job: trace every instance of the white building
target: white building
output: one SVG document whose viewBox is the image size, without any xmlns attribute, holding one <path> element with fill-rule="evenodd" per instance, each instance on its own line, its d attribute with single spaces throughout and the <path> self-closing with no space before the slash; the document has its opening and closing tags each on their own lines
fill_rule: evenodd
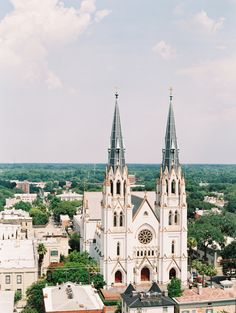
<svg viewBox="0 0 236 313">
<path fill-rule="evenodd" d="M 81 194 L 76 193 L 71 191 L 65 191 L 61 194 L 57 195 L 58 198 L 63 201 L 68 201 L 81 200 L 83 199 L 83 195 Z"/>
<path fill-rule="evenodd" d="M 92 313 L 101 313 L 105 312 L 104 305 L 99 296 L 96 290 L 90 285 L 78 285 L 70 282 L 64 283 L 66 284 L 55 286 L 49 287 L 45 287 L 43 290 L 44 301 L 45 311 L 46 313 L 55 312 L 66 312 L 70 313 L 74 312 L 76 313 L 89 311 L 87 312 Z"/>
<path fill-rule="evenodd" d="M 10 198 L 6 199 L 6 203 L 5 208 L 9 208 L 13 207 L 16 203 L 23 201 L 23 202 L 27 202 L 31 204 L 32 204 L 35 199 L 36 201 L 37 195 L 37 194 L 24 193 L 22 194 L 16 194 L 15 193 L 14 198 Z"/>
<path fill-rule="evenodd" d="M 81 234 L 81 251 L 87 251 L 100 262 L 100 268 L 108 287 L 116 285 L 127 285 L 131 283 L 139 284 L 143 282 L 157 281 L 162 284 L 167 284 L 172 277 L 179 277 L 183 284 L 187 284 L 187 208 L 184 176 L 181 171 L 175 128 L 175 124 L 172 103 L 172 96 L 170 96 L 170 105 L 167 123 L 165 142 L 165 146 L 159 180 L 156 187 L 156 193 L 139 193 L 131 192 L 128 176 L 128 168 L 125 162 L 125 152 L 122 135 L 119 111 L 116 93 L 116 101 L 107 168 L 102 193 L 85 192 L 82 213 L 74 219 Z"/>
<path fill-rule="evenodd" d="M 22 210 L 10 209 L 4 209 L 6 210 L 0 212 L 0 239 L 12 239 L 12 238 L 19 239 L 31 239 L 33 236 L 33 232 L 32 217 L 30 217 L 28 212 Z M 8 233 L 10 232 L 11 234 Z M 9 237 L 10 234 L 10 238 Z"/>
<path fill-rule="evenodd" d="M 0 240 L 0 282 L 1 290 L 10 290 L 14 291 L 18 290 L 24 295 L 25 295 L 27 288 L 33 284 L 37 279 L 38 272 L 37 267 L 37 259 L 35 249 L 32 240 L 20 240 Z"/>
</svg>

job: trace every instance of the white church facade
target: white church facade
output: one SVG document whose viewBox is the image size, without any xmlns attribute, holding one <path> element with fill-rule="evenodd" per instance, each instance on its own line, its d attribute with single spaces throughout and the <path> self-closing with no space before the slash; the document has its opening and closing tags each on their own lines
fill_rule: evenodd
<svg viewBox="0 0 236 313">
<path fill-rule="evenodd" d="M 103 192 L 84 192 L 83 210 L 80 215 L 75 217 L 75 221 L 78 226 L 81 236 L 81 250 L 86 251 L 92 256 L 97 259 L 100 265 L 100 270 L 103 275 L 108 287 L 119 285 L 138 284 L 155 281 L 161 284 L 167 284 L 172 277 L 177 277 L 181 279 L 183 285 L 187 284 L 187 210 L 185 186 L 185 180 L 180 167 L 172 100 L 172 94 L 170 98 L 170 104 L 166 130 L 165 145 L 160 173 L 155 192 L 134 192 L 130 190 L 128 168 L 125 162 L 125 151 L 123 141 L 118 103 L 118 94 L 116 94 L 115 112 L 112 126 L 111 141 L 103 188 Z"/>
</svg>

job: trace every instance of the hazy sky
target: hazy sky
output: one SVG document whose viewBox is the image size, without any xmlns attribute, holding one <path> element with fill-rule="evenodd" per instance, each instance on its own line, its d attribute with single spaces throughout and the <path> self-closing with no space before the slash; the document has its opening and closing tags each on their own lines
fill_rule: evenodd
<svg viewBox="0 0 236 313">
<path fill-rule="evenodd" d="M 236 0 L 96 0 L 0 0 L 0 162 L 106 162 L 114 107 L 114 87 L 118 86 L 120 96 L 119 103 L 126 149 L 126 162 L 138 163 L 145 162 L 159 163 L 161 159 L 169 101 L 169 85 L 174 87 L 174 106 L 181 163 L 236 163 Z"/>
</svg>

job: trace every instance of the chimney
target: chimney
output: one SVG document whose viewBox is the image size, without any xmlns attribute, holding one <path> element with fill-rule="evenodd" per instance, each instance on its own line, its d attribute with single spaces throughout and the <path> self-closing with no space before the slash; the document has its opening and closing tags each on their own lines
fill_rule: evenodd
<svg viewBox="0 0 236 313">
<path fill-rule="evenodd" d="M 199 296 L 200 295 L 202 295 L 202 284 L 198 283 L 197 288 Z"/>
</svg>

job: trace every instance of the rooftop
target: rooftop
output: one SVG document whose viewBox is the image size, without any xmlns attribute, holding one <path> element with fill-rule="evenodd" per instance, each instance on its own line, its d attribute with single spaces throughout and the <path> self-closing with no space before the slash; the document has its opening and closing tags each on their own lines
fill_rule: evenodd
<svg viewBox="0 0 236 313">
<path fill-rule="evenodd" d="M 196 303 L 217 301 L 233 299 L 235 299 L 236 295 L 236 286 L 232 286 L 234 287 L 226 289 L 218 288 L 200 288 L 200 293 L 198 289 L 199 288 L 188 289 L 184 290 L 182 296 L 175 298 L 176 302 L 180 304 L 192 303 Z"/>
<path fill-rule="evenodd" d="M 0 240 L 0 269 L 23 268 L 32 268 L 36 267 L 36 261 L 34 252 L 34 248 L 32 240 L 22 240 L 14 239 L 12 240 Z"/>
<path fill-rule="evenodd" d="M 23 210 L 19 209 L 20 210 L 14 209 L 5 209 L 5 210 L 0 212 L 0 219 L 7 220 L 18 219 L 32 219 L 29 215 L 29 213 Z"/>
<path fill-rule="evenodd" d="M 151 287 L 147 292 L 139 291 L 138 291 L 134 288 L 132 284 L 130 284 L 122 295 L 123 300 L 129 308 L 151 307 L 168 306 L 174 306 L 175 304 L 173 300 L 168 297 L 164 296 L 163 295 L 158 285 L 154 282 Z"/>
<path fill-rule="evenodd" d="M 94 288 L 90 285 L 78 285 L 70 282 L 64 283 L 66 284 L 51 287 L 47 287 L 43 289 L 45 309 L 46 312 L 56 312 L 54 311 L 61 312 L 65 311 L 86 310 L 103 310 L 103 304 L 99 296 Z"/>
<path fill-rule="evenodd" d="M 84 195 L 84 207 L 88 209 L 88 213 L 91 221 L 92 220 L 101 220 L 101 210 L 102 192 L 85 192 Z M 134 209 L 134 213 L 136 212 L 142 203 L 145 196 L 146 195 L 148 201 L 152 207 L 154 209 L 154 205 L 156 194 L 153 190 L 153 192 L 136 191 L 138 192 L 133 192 L 131 193 L 132 197 L 132 203 L 134 206 L 133 211 Z"/>
</svg>

